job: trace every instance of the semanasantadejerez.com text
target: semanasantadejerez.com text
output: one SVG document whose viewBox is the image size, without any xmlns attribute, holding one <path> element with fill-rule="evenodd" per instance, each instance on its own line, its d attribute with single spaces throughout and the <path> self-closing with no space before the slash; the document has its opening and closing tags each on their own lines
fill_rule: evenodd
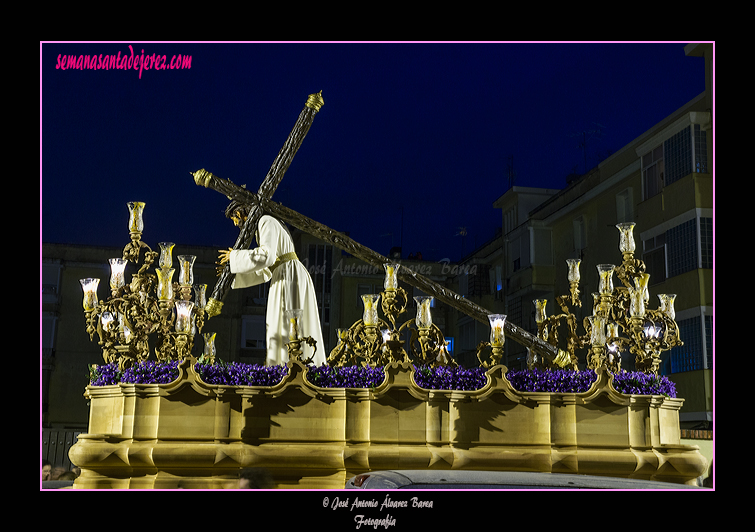
<svg viewBox="0 0 755 532">
<path fill-rule="evenodd" d="M 145 54 L 143 48 L 140 54 L 135 54 L 132 46 L 128 44 L 129 52 L 122 55 L 119 50 L 116 54 L 82 55 L 67 55 L 59 54 L 57 58 L 56 69 L 65 70 L 109 70 L 114 69 L 139 71 L 139 79 L 141 79 L 143 70 L 162 70 L 191 69 L 192 55 L 173 55 L 169 61 L 166 55 L 161 55 L 157 53 Z"/>
</svg>

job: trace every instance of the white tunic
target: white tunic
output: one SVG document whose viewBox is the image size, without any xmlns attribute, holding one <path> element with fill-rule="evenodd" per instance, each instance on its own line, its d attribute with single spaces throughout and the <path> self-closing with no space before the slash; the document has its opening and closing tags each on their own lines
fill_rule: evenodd
<svg viewBox="0 0 755 532">
<path fill-rule="evenodd" d="M 271 282 L 268 293 L 266 317 L 267 343 L 266 365 L 285 364 L 288 360 L 288 351 L 286 346 L 288 342 L 289 324 L 285 318 L 284 310 L 303 309 L 300 335 L 316 340 L 316 356 L 312 363 L 318 366 L 325 362 L 325 347 L 322 336 L 316 297 L 312 280 L 306 268 L 298 259 L 288 260 L 278 264 L 271 272 L 271 268 L 279 257 L 295 251 L 290 233 L 277 219 L 264 214 L 260 219 L 257 232 L 258 247 L 251 250 L 233 250 L 230 255 L 230 272 L 236 275 L 231 288 L 237 289 L 256 285 L 269 281 Z M 302 356 L 305 360 L 312 355 L 312 348 L 302 341 Z"/>
</svg>

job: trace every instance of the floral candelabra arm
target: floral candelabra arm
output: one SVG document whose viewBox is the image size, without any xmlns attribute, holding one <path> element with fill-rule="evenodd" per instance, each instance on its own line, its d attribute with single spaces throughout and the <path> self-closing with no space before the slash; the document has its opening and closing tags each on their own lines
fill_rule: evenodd
<svg viewBox="0 0 755 532">
<path fill-rule="evenodd" d="M 84 308 L 87 331 L 92 341 L 97 332 L 105 363 L 117 362 L 121 371 L 148 359 L 150 355 L 150 337 L 156 333 L 159 339 L 154 354 L 159 360 L 180 359 L 190 356 L 195 333 L 201 330 L 204 323 L 204 293 L 207 285 L 198 285 L 193 287 L 196 292 L 196 302 L 190 302 L 192 289 L 194 256 L 186 255 L 179 257 L 180 271 L 178 283 L 173 283 L 172 278 L 175 271 L 172 267 L 172 243 L 160 243 L 161 251 L 154 274 L 148 272 L 158 258 L 158 254 L 142 241 L 144 202 L 128 202 L 130 243 L 124 247 L 123 257 L 110 259 L 110 298 L 101 302 L 96 295 L 100 279 L 81 279 L 84 292 Z M 138 266 L 142 250 L 145 250 L 143 262 L 129 283 L 125 283 L 125 269 L 130 262 Z"/>
</svg>

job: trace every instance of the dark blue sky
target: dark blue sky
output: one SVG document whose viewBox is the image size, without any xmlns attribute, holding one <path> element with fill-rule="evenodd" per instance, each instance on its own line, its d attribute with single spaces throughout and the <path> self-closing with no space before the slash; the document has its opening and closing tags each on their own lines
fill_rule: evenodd
<svg viewBox="0 0 755 532">
<path fill-rule="evenodd" d="M 580 133 L 593 130 L 586 152 L 588 169 L 705 90 L 703 58 L 684 56 L 684 43 L 641 44 L 507 43 L 394 44 L 258 43 L 238 44 L 121 42 L 41 44 L 41 241 L 123 247 L 128 241 L 126 202 L 146 201 L 144 241 L 154 248 L 166 239 L 180 245 L 232 246 L 239 231 L 222 214 L 228 201 L 218 193 L 195 185 L 189 172 L 202 168 L 256 191 L 291 130 L 309 94 L 322 90 L 325 103 L 273 198 L 337 230 L 350 233 L 355 240 L 386 255 L 392 245 L 403 244 L 404 254 L 421 250 L 425 259 L 458 261 L 463 245 L 457 229 L 466 226 L 465 252 L 491 238 L 502 217 L 491 204 L 508 189 L 507 169 L 512 160 L 517 185 L 563 189 L 568 173 L 585 171 Z M 191 55 L 191 69 L 139 71 L 56 69 L 59 55 L 129 54 L 129 44 L 137 55 Z"/>
</svg>

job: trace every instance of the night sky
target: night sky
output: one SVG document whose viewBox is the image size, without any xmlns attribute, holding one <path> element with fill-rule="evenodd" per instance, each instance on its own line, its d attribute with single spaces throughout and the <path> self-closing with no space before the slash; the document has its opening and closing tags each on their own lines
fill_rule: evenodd
<svg viewBox="0 0 755 532">
<path fill-rule="evenodd" d="M 154 249 L 161 240 L 183 245 L 231 247 L 239 232 L 222 214 L 229 201 L 217 192 L 197 186 L 189 173 L 202 168 L 256 191 L 291 130 L 309 94 L 321 91 L 325 102 L 273 199 L 350 236 L 384 255 L 394 246 L 403 245 L 403 257 L 420 250 L 426 260 L 457 259 L 490 239 L 501 224 L 501 213 L 491 204 L 510 187 L 509 170 L 513 168 L 515 185 L 564 189 L 567 175 L 590 168 L 704 91 L 704 59 L 684 56 L 684 43 L 399 43 L 42 43 L 40 55 L 40 182 L 40 242 L 122 247 L 129 241 L 127 201 L 146 201 L 143 240 Z M 136 56 L 191 56 L 191 69 L 153 70 L 86 70 L 57 68 L 59 56 L 130 54 L 130 44 Z M 588 140 L 586 153 L 579 147 L 584 134 Z"/>
</svg>

